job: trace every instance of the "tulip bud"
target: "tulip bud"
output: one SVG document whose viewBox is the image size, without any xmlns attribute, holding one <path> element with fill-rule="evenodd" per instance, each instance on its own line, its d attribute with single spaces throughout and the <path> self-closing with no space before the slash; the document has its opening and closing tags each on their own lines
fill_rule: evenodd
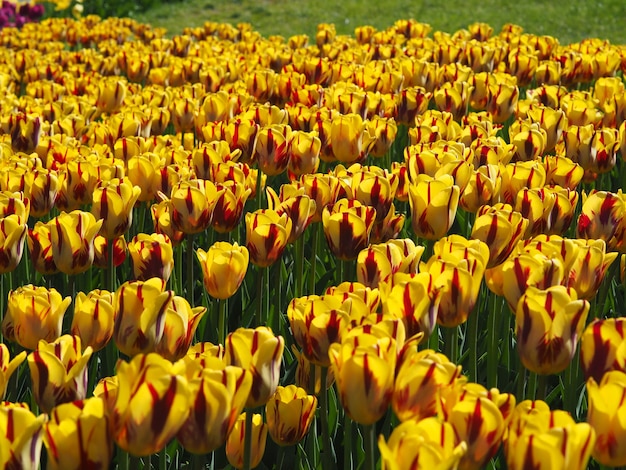
<svg viewBox="0 0 626 470">
<path fill-rule="evenodd" d="M 333 205 L 325 207 L 322 213 L 322 220 L 324 227 L 324 234 L 328 245 L 334 255 L 343 260 L 355 259 L 360 251 L 369 245 L 369 238 L 375 221 L 376 213 L 374 208 L 366 206 L 355 200 L 342 199 Z"/>
<path fill-rule="evenodd" d="M 131 256 L 134 276 L 136 280 L 145 281 L 153 277 L 157 277 L 167 282 L 174 267 L 173 248 L 170 238 L 164 234 L 146 234 L 140 233 L 134 237 L 128 245 L 128 249 Z"/>
<path fill-rule="evenodd" d="M 183 374 L 182 363 L 173 364 L 157 354 L 138 354 L 128 362 L 119 361 L 117 367 L 118 386 L 112 418 L 113 438 L 119 447 L 135 456 L 145 456 L 162 450 L 180 429 L 189 415 L 192 402 L 187 380 Z"/>
<path fill-rule="evenodd" d="M 65 335 L 50 343 L 43 340 L 39 342 L 37 349 L 28 356 L 28 362 L 33 385 L 32 389 L 34 397 L 41 410 L 47 413 L 60 404 L 86 398 L 88 376 L 87 365 L 93 351 L 89 346 L 82 351 L 80 337 Z"/>
<path fill-rule="evenodd" d="M 282 254 L 287 244 L 292 228 L 292 220 L 285 214 L 280 215 L 279 213 L 270 209 L 247 213 L 245 217 L 246 227 L 246 245 L 250 255 L 250 261 L 254 264 L 261 267 L 265 267 L 269 266 L 278 260 Z"/>
<path fill-rule="evenodd" d="M 72 321 L 71 330 L 72 335 L 80 337 L 84 348 L 90 346 L 94 351 L 98 351 L 105 347 L 111 339 L 113 332 L 115 319 L 113 305 L 113 294 L 107 291 L 97 289 L 86 294 L 82 292 L 78 292 L 74 300 L 74 313 Z"/>
<path fill-rule="evenodd" d="M 294 385 L 290 385 L 286 387 L 279 386 L 274 394 L 266 404 L 266 417 L 269 433 L 273 441 L 282 446 L 294 445 L 301 441 L 307 433 L 314 418 L 317 405 L 317 397 L 307 394 L 305 390 Z"/>
<path fill-rule="evenodd" d="M 542 290 L 530 286 L 520 298 L 516 310 L 516 333 L 518 340 L 518 349 L 522 362 L 526 368 L 539 374 L 551 374 L 558 373 L 567 368 L 575 352 L 579 336 L 582 332 L 590 306 L 589 302 L 585 300 L 577 300 L 576 292 L 563 286 L 558 285 Z"/>
<path fill-rule="evenodd" d="M 226 364 L 240 367 L 252 373 L 253 381 L 251 390 L 246 402 L 246 408 L 250 409 L 265 404 L 270 397 L 276 390 L 280 376 L 280 369 L 282 361 L 282 355 L 284 348 L 284 339 L 280 336 L 275 336 L 268 327 L 258 327 L 254 329 L 248 329 L 240 328 L 229 334 L 226 340 L 224 360 Z"/>
<path fill-rule="evenodd" d="M 188 301 L 184 298 L 179 296 L 174 296 L 169 299 L 165 306 L 163 334 L 159 341 L 156 344 L 155 351 L 165 358 L 171 361 L 175 361 L 181 359 L 187 352 L 193 339 L 199 323 L 206 311 L 206 307 L 201 306 L 192 308 Z"/>
<path fill-rule="evenodd" d="M 3 450 L 0 456 L 0 464 L 3 468 L 30 469 L 39 469 L 43 426 L 47 419 L 47 415 L 43 414 L 36 416 L 29 410 L 26 404 L 5 403 L 0 404 L 0 446 Z"/>
<path fill-rule="evenodd" d="M 51 342 L 60 337 L 64 313 L 71 302 L 71 297 L 63 298 L 59 292 L 54 289 L 49 289 L 28 284 L 9 292 L 7 310 L 2 322 L 2 333 L 8 339 L 16 342 L 26 349 L 34 350 L 41 339 Z"/>
<path fill-rule="evenodd" d="M 456 214 L 460 193 L 460 188 L 454 184 L 454 179 L 449 175 L 443 175 L 437 178 L 420 177 L 416 183 L 409 186 L 409 199 L 413 229 L 416 235 L 431 240 L 435 240 L 444 236 L 452 225 Z"/>
<path fill-rule="evenodd" d="M 27 229 L 26 220 L 15 214 L 0 218 L 0 275 L 13 271 L 17 266 L 21 260 Z"/>
<path fill-rule="evenodd" d="M 202 269 L 204 285 L 208 293 L 213 297 L 219 299 L 226 299 L 232 297 L 239 288 L 244 278 L 248 268 L 249 254 L 248 249 L 244 246 L 239 246 L 235 241 L 234 245 L 227 242 L 217 242 L 211 246 L 207 252 L 199 248 L 196 253 Z"/>
<path fill-rule="evenodd" d="M 50 420 L 44 426 L 43 440 L 47 450 L 48 460 L 48 467 L 52 469 L 79 469 L 94 466 L 98 468 L 108 468 L 112 455 L 113 445 L 109 429 L 109 420 L 102 398 L 93 398 L 59 405 L 50 412 Z"/>
<path fill-rule="evenodd" d="M 604 374 L 612 370 L 626 371 L 626 318 L 606 318 L 592 321 L 585 329 L 581 337 L 581 351 L 580 356 L 581 364 L 584 374 L 587 379 L 592 377 L 596 383 L 600 383 Z"/>
<path fill-rule="evenodd" d="M 233 429 L 229 435 L 226 444 L 226 453 L 229 463 L 234 467 L 238 469 L 244 468 L 244 444 L 246 413 L 242 413 L 236 421 Z M 251 422 L 252 426 L 251 435 L 251 445 L 250 468 L 256 468 L 260 463 L 265 451 L 268 429 L 260 414 L 253 414 Z"/>
<path fill-rule="evenodd" d="M 5 344 L 0 344 L 0 399 L 4 398 L 9 380 L 12 375 L 26 358 L 26 352 L 23 351 L 11 359 L 9 351 Z"/>
<path fill-rule="evenodd" d="M 132 224 L 132 210 L 141 192 L 140 188 L 134 185 L 128 180 L 113 179 L 105 183 L 100 182 L 93 193 L 93 201 L 91 212 L 96 219 L 104 219 L 99 233 L 108 240 L 112 240 L 124 234 Z"/>
<path fill-rule="evenodd" d="M 49 222 L 51 229 L 52 252 L 54 261 L 59 270 L 66 274 L 77 274 L 87 271 L 94 261 L 94 240 L 103 223 L 102 219 L 98 220 L 90 213 L 77 210 L 69 213 L 63 212 Z"/>
</svg>

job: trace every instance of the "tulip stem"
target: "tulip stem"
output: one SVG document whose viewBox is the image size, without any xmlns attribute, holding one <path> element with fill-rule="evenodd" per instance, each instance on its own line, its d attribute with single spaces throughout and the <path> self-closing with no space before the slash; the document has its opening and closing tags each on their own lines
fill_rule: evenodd
<svg viewBox="0 0 626 470">
<path fill-rule="evenodd" d="M 193 257 L 194 259 L 193 242 L 194 234 L 189 233 L 191 234 L 187 234 L 187 258 L 186 262 L 187 274 L 187 279 L 186 279 L 188 290 L 187 295 L 187 299 L 192 307 L 194 306 L 194 291 L 193 268 Z"/>
<path fill-rule="evenodd" d="M 328 394 L 329 392 L 326 386 L 328 367 L 322 367 L 321 370 L 320 405 L 320 415 L 322 432 L 323 446 L 323 470 L 330 470 L 333 468 L 334 452 L 330 435 L 328 419 L 329 415 L 328 404 Z"/>
<path fill-rule="evenodd" d="M 446 354 L 451 362 L 457 362 L 458 358 L 458 325 L 453 327 L 444 329 L 444 343 Z"/>
<path fill-rule="evenodd" d="M 317 259 L 317 251 L 318 239 L 321 228 L 321 223 L 317 223 L 313 228 L 312 232 L 311 249 L 312 251 L 310 259 L 310 265 L 311 269 L 309 271 L 310 275 L 309 280 L 309 290 L 308 294 L 311 295 L 315 294 L 316 273 Z"/>
<path fill-rule="evenodd" d="M 261 209 L 263 208 L 262 197 L 262 174 L 263 174 L 259 166 L 257 164 L 257 172 L 256 189 L 257 205 L 257 209 Z"/>
<path fill-rule="evenodd" d="M 129 461 L 130 457 L 128 453 L 120 448 L 118 448 L 118 458 L 119 456 L 118 466 L 120 470 L 128 470 L 129 468 Z"/>
<path fill-rule="evenodd" d="M 219 344 L 224 345 L 225 341 L 226 327 L 225 328 L 226 320 L 226 311 L 227 299 L 220 299 L 218 302 L 218 338 Z"/>
<path fill-rule="evenodd" d="M 256 316 L 255 323 L 255 327 L 261 326 L 263 317 L 263 306 L 264 302 L 263 289 L 264 284 L 263 281 L 266 268 L 257 265 L 257 282 L 256 291 L 258 301 L 257 306 Z"/>
<path fill-rule="evenodd" d="M 469 379 L 473 382 L 478 382 L 478 369 L 477 365 L 478 359 L 478 321 L 479 309 L 475 308 L 471 313 L 468 320 L 468 327 L 467 331 L 469 343 Z M 479 301 L 475 304 L 478 305 Z"/>
<path fill-rule="evenodd" d="M 542 375 L 538 375 L 537 390 L 535 397 L 536 400 L 545 400 L 547 396 L 548 376 L 544 374 L 540 374 Z"/>
<path fill-rule="evenodd" d="M 304 246 L 303 235 L 302 235 L 296 239 L 295 244 L 295 267 L 296 271 L 295 275 L 294 296 L 296 298 L 302 297 L 302 282 L 303 274 L 304 252 Z"/>
<path fill-rule="evenodd" d="M 487 384 L 488 388 L 497 387 L 497 370 L 499 358 L 498 347 L 498 338 L 496 326 L 497 322 L 497 316 L 495 310 L 495 301 L 496 295 L 493 293 L 489 293 L 488 306 L 488 327 L 487 364 Z"/>
<path fill-rule="evenodd" d="M 375 428 L 375 423 L 370 425 L 363 425 L 362 428 L 364 443 L 365 457 L 365 461 L 364 470 L 374 470 L 376 469 L 375 440 L 376 429 Z"/>
<path fill-rule="evenodd" d="M 106 284 L 108 292 L 114 292 L 115 288 L 115 278 L 113 254 L 113 240 L 107 240 L 107 265 L 108 263 L 107 270 L 107 277 Z"/>
<path fill-rule="evenodd" d="M 343 469 L 354 469 L 353 463 L 352 448 L 353 448 L 352 441 L 352 437 L 353 423 L 351 419 L 346 412 L 344 415 L 343 446 L 344 446 L 344 460 Z"/>
<path fill-rule="evenodd" d="M 250 409 L 246 411 L 244 434 L 244 444 L 243 467 L 244 470 L 251 470 L 251 454 L 252 432 L 252 420 L 253 414 Z"/>
</svg>

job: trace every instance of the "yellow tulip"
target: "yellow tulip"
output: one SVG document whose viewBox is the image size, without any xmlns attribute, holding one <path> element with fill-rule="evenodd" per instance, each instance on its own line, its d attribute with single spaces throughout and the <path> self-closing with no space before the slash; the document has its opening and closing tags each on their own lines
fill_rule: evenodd
<svg viewBox="0 0 626 470">
<path fill-rule="evenodd" d="M 5 344 L 0 344 L 0 398 L 4 398 L 9 380 L 11 376 L 26 358 L 27 353 L 23 351 L 15 356 L 11 360 L 8 348 Z"/>
<path fill-rule="evenodd" d="M 5 468 L 14 468 L 35 469 L 39 468 L 42 440 L 43 426 L 47 419 L 45 414 L 35 416 L 28 408 L 26 404 L 3 403 L 0 407 L 0 448 L 4 449 L 0 455 L 0 467 Z"/>
<path fill-rule="evenodd" d="M 269 433 L 273 441 L 282 446 L 294 445 L 301 441 L 307 433 L 314 418 L 317 405 L 317 398 L 312 395 L 308 395 L 305 390 L 294 385 L 290 385 L 285 387 L 279 386 L 274 394 L 267 403 L 265 408 L 266 412 L 266 417 Z"/>
<path fill-rule="evenodd" d="M 244 441 L 246 413 L 242 413 L 238 418 L 231 432 L 228 436 L 226 444 L 226 453 L 229 463 L 234 467 L 238 469 L 244 468 Z M 256 468 L 260 463 L 265 451 L 268 429 L 260 414 L 254 414 L 252 417 L 251 444 L 250 468 Z"/>
<path fill-rule="evenodd" d="M 49 222 L 51 229 L 52 252 L 54 261 L 58 269 L 65 274 L 77 274 L 87 271 L 94 261 L 94 240 L 103 223 L 103 219 L 97 220 L 92 213 L 77 210 L 69 213 L 63 212 Z"/>
<path fill-rule="evenodd" d="M 248 249 L 244 246 L 239 246 L 235 241 L 234 245 L 227 242 L 216 242 L 206 251 L 198 249 L 196 253 L 202 269 L 204 285 L 208 293 L 213 297 L 219 299 L 226 299 L 233 296 L 242 283 L 248 268 L 249 256 Z"/>
<path fill-rule="evenodd" d="M 89 346 L 95 351 L 99 351 L 107 345 L 113 334 L 115 319 L 115 314 L 113 306 L 113 293 L 103 290 L 96 289 L 86 294 L 82 292 L 78 292 L 74 300 L 74 312 L 71 327 L 71 334 L 80 337 L 83 347 Z"/>
</svg>

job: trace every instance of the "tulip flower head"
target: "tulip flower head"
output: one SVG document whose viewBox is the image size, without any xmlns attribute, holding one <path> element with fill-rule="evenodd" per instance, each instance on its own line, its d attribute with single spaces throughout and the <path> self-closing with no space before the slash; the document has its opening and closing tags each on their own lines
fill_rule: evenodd
<svg viewBox="0 0 626 470">
<path fill-rule="evenodd" d="M 305 390 L 294 385 L 290 385 L 285 387 L 279 386 L 274 394 L 266 404 L 266 417 L 269 433 L 273 441 L 282 446 L 294 445 L 301 441 L 307 433 L 314 418 L 317 405 L 317 397 L 307 394 Z"/>
<path fill-rule="evenodd" d="M 246 413 L 241 414 L 235 423 L 234 428 L 228 436 L 226 444 L 226 453 L 229 463 L 234 467 L 238 469 L 244 468 L 244 441 L 245 431 Z M 268 427 L 263 421 L 262 415 L 255 413 L 252 417 L 252 423 L 251 438 L 252 444 L 251 449 L 250 468 L 256 468 L 260 463 L 265 451 Z"/>
<path fill-rule="evenodd" d="M 4 468 L 25 468 L 34 469 L 39 468 L 42 440 L 43 426 L 47 419 L 45 413 L 35 417 L 26 404 L 4 403 L 0 407 L 0 445 L 3 451 L 0 455 L 0 465 Z M 21 432 L 15 432 L 18 428 Z"/>
<path fill-rule="evenodd" d="M 57 268 L 62 272 L 69 275 L 81 273 L 87 271 L 94 261 L 94 239 L 100 230 L 103 223 L 103 219 L 97 220 L 92 213 L 77 210 L 69 213 L 63 212 L 49 222 L 51 226 L 52 255 Z"/>
<path fill-rule="evenodd" d="M 12 375 L 26 358 L 26 352 L 23 351 L 11 359 L 8 348 L 5 344 L 0 344 L 0 398 L 4 398 L 9 379 Z"/>
<path fill-rule="evenodd" d="M 292 227 L 292 222 L 287 214 L 278 215 L 278 212 L 269 209 L 246 213 L 245 217 L 246 227 L 246 245 L 250 255 L 250 261 L 257 266 L 264 267 L 270 266 L 280 258 L 288 242 Z"/>
<path fill-rule="evenodd" d="M 106 346 L 112 337 L 115 319 L 113 305 L 113 293 L 103 290 L 96 289 L 86 294 L 82 292 L 78 292 L 74 300 L 74 312 L 71 327 L 71 333 L 76 336 L 80 337 L 83 347 L 90 346 L 94 352 L 100 350 Z"/>
<path fill-rule="evenodd" d="M 244 246 L 239 246 L 236 242 L 232 244 L 225 242 L 216 242 L 206 251 L 198 249 L 196 253 L 202 269 L 204 285 L 208 293 L 213 297 L 219 299 L 226 299 L 233 296 L 242 283 L 248 268 L 249 254 L 248 249 Z"/>
<path fill-rule="evenodd" d="M 145 281 L 153 277 L 157 277 L 162 279 L 168 281 L 174 266 L 173 249 L 172 243 L 169 237 L 164 234 L 142 234 L 135 235 L 128 245 L 128 249 L 131 256 L 133 267 L 133 272 L 136 279 L 141 281 Z"/>
</svg>

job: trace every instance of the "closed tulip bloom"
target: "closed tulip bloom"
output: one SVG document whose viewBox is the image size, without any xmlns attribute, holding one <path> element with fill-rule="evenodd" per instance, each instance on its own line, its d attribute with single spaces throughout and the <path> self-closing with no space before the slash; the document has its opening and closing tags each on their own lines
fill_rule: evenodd
<svg viewBox="0 0 626 470">
<path fill-rule="evenodd" d="M 590 300 L 595 296 L 609 268 L 617 257 L 618 253 L 614 252 L 606 253 L 606 243 L 602 240 L 589 240 L 576 239 L 574 241 L 578 247 L 575 260 L 569 270 L 568 276 L 567 285 L 574 288 L 580 298 Z"/>
<path fill-rule="evenodd" d="M 41 339 L 51 342 L 60 337 L 63 317 L 71 301 L 71 297 L 63 298 L 59 292 L 54 289 L 50 289 L 29 284 L 9 292 L 6 312 L 2 322 L 2 333 L 8 339 L 16 342 L 26 349 L 34 350 Z"/>
<path fill-rule="evenodd" d="M 116 345 L 121 352 L 131 357 L 137 354 L 152 352 L 163 336 L 165 315 L 168 304 L 174 295 L 173 291 L 165 291 L 165 281 L 158 278 L 152 278 L 147 281 L 129 281 L 120 286 L 115 293 L 113 303 L 115 313 L 114 340 Z"/>
<path fill-rule="evenodd" d="M 577 298 L 576 292 L 563 286 L 554 286 L 543 290 L 530 286 L 521 297 L 517 305 L 516 314 L 516 333 L 518 340 L 518 349 L 522 362 L 526 368 L 539 374 L 552 374 L 561 372 L 568 366 L 575 352 L 579 336 L 582 332 L 590 306 L 588 301 Z"/>
<path fill-rule="evenodd" d="M 110 77 L 110 79 L 99 81 L 99 93 L 96 105 L 100 112 L 112 113 L 120 109 L 125 98 L 126 97 L 127 87 L 126 83 L 122 80 L 116 79 L 114 77 Z"/>
<path fill-rule="evenodd" d="M 64 469 L 103 468 L 108 468 L 112 456 L 113 444 L 109 430 L 109 420 L 102 398 L 93 397 L 88 399 L 59 405 L 50 412 L 50 419 L 44 426 L 43 440 L 46 447 L 48 459 L 48 469 Z"/>
<path fill-rule="evenodd" d="M 163 334 L 160 339 L 156 344 L 155 351 L 165 358 L 171 361 L 176 361 L 185 356 L 190 346 L 199 323 L 206 311 L 206 307 L 201 306 L 192 308 L 188 301 L 184 298 L 179 296 L 173 296 L 165 305 Z"/>
<path fill-rule="evenodd" d="M 252 388 L 246 402 L 246 408 L 251 409 L 264 404 L 276 390 L 280 377 L 280 371 L 284 346 L 284 339 L 280 336 L 275 336 L 268 327 L 258 327 L 254 329 L 240 328 L 229 334 L 226 340 L 224 360 L 226 364 L 240 367 L 250 372 L 253 378 Z"/>
<path fill-rule="evenodd" d="M 4 274 L 13 271 L 21 261 L 27 230 L 26 220 L 15 214 L 0 218 L 0 274 Z"/>
<path fill-rule="evenodd" d="M 591 322 L 585 329 L 581 337 L 581 351 L 580 355 L 581 367 L 587 380 L 592 377 L 596 383 L 600 383 L 604 374 L 612 370 L 626 371 L 626 318 L 617 318 L 597 319 Z"/>
<path fill-rule="evenodd" d="M 541 407 L 532 402 L 526 401 L 518 404 L 510 427 L 505 449 L 507 466 L 514 470 L 532 468 L 545 469 L 564 468 L 581 470 L 586 468 L 593 449 L 596 438 L 593 428 L 587 423 L 576 423 L 569 414 L 561 410 L 550 411 L 548 406 L 540 401 Z"/>
<path fill-rule="evenodd" d="M 192 402 L 187 380 L 184 375 L 183 363 L 173 364 L 156 353 L 145 355 L 140 353 L 128 362 L 119 361 L 117 367 L 118 386 L 112 418 L 112 431 L 115 442 L 123 450 L 135 456 L 145 456 L 162 450 L 181 428 L 189 415 Z"/>
<path fill-rule="evenodd" d="M 4 402 L 0 407 L 0 447 L 3 451 L 0 455 L 0 467 L 8 469 L 39 469 L 43 426 L 47 419 L 45 414 L 36 416 L 29 410 L 27 405 Z"/>
<path fill-rule="evenodd" d="M 364 159 L 369 152 L 375 141 L 375 137 L 370 134 L 361 116 L 357 114 L 352 113 L 344 115 L 338 114 L 333 117 L 331 122 L 330 137 L 333 155 L 339 161 L 345 163 L 353 163 Z"/>
<path fill-rule="evenodd" d="M 226 444 L 226 455 L 229 462 L 232 466 L 238 469 L 244 468 L 244 443 L 245 429 L 246 413 L 242 413 L 238 418 L 231 432 L 228 436 Z M 265 451 L 268 429 L 267 425 L 263 422 L 263 417 L 259 413 L 252 415 L 251 446 L 250 468 L 256 468 L 261 462 Z"/>
<path fill-rule="evenodd" d="M 391 403 L 395 414 L 402 422 L 412 419 L 417 421 L 437 414 L 438 396 L 440 389 L 454 385 L 456 381 L 465 382 L 466 380 L 462 375 L 462 367 L 451 362 L 443 355 L 430 350 L 424 350 L 411 354 L 405 358 L 399 367 L 396 379 Z"/>
<path fill-rule="evenodd" d="M 289 185 L 283 185 L 281 188 L 281 194 L 277 195 L 270 187 L 266 188 L 269 208 L 275 210 L 280 214 L 287 214 L 292 222 L 292 228 L 288 243 L 294 243 L 297 239 L 301 237 L 306 229 L 312 221 L 316 211 L 316 201 L 304 194 L 304 189 Z M 286 192 L 284 188 L 290 188 Z"/>
<path fill-rule="evenodd" d="M 128 249 L 132 261 L 134 277 L 138 280 L 145 281 L 153 277 L 157 277 L 162 279 L 167 282 L 173 269 L 174 263 L 172 242 L 168 236 L 164 234 L 148 234 L 140 233 L 134 237 L 128 245 Z"/>
<path fill-rule="evenodd" d="M 246 187 L 244 183 L 236 183 L 217 184 L 218 191 L 215 203 L 211 225 L 216 232 L 223 233 L 227 233 L 232 231 L 236 228 L 240 221 L 243 213 L 245 204 L 252 191 Z"/>
<path fill-rule="evenodd" d="M 82 351 L 80 337 L 65 335 L 50 343 L 40 340 L 36 350 L 28 355 L 28 364 L 33 385 L 32 389 L 34 397 L 41 410 L 48 413 L 57 405 L 86 398 L 88 376 L 87 365 L 93 351 L 89 346 Z"/>
<path fill-rule="evenodd" d="M 376 210 L 376 221 L 381 222 L 389 213 L 392 206 L 399 180 L 391 175 L 383 175 L 369 174 L 365 172 L 361 172 L 354 175 L 351 186 L 354 194 L 354 198 L 364 205 L 372 207 Z"/>
<path fill-rule="evenodd" d="M 626 374 L 622 371 L 609 371 L 603 377 L 599 384 L 591 377 L 586 383 L 589 400 L 589 408 L 587 416 L 587 422 L 594 430 L 597 437 L 592 455 L 600 464 L 612 467 L 626 466 L 626 450 L 620 444 L 626 437 Z"/>
<path fill-rule="evenodd" d="M 279 386 L 274 394 L 267 403 L 265 408 L 266 412 L 266 417 L 269 433 L 273 441 L 282 446 L 294 445 L 301 441 L 307 433 L 314 418 L 317 405 L 317 398 L 312 395 L 308 395 L 305 390 L 294 385 L 289 385 L 285 387 Z"/>
<path fill-rule="evenodd" d="M 115 318 L 113 304 L 114 294 L 108 291 L 96 289 L 86 294 L 82 292 L 77 293 L 74 300 L 74 312 L 71 327 L 71 334 L 80 337 L 83 347 L 90 346 L 94 352 L 101 350 L 107 345 L 111 338 L 113 333 Z"/>
<path fill-rule="evenodd" d="M 369 247 L 361 251 L 357 257 L 357 280 L 367 286 L 373 288 L 377 288 L 380 282 L 385 282 L 394 274 L 399 271 L 403 258 L 403 252 L 399 246 L 391 243 L 382 243 L 380 244 L 370 245 Z"/>
<path fill-rule="evenodd" d="M 545 168 L 538 160 L 531 160 L 529 161 L 521 161 L 507 164 L 502 174 L 501 195 L 500 193 L 501 201 L 515 206 L 517 196 L 520 190 L 526 187 L 530 189 L 543 187 L 547 178 Z"/>
<path fill-rule="evenodd" d="M 341 403 L 349 417 L 359 424 L 368 425 L 374 424 L 384 415 L 388 408 L 392 398 L 395 373 L 396 355 L 395 342 L 390 338 L 382 338 L 373 346 L 356 346 L 354 341 L 350 341 L 339 344 L 332 344 L 329 349 L 329 355 L 338 390 Z"/>
<path fill-rule="evenodd" d="M 174 228 L 186 234 L 193 234 L 202 232 L 210 225 L 217 194 L 217 189 L 214 183 L 208 180 L 189 180 L 178 184 L 172 188 L 171 197 L 168 203 L 170 207 L 171 220 Z"/>
<path fill-rule="evenodd" d="M 286 170 L 289 162 L 291 151 L 291 128 L 285 124 L 275 124 L 270 126 L 261 128 L 258 133 L 256 139 L 256 143 L 253 158 L 256 158 L 258 167 L 264 173 L 270 176 L 281 174 Z"/>
<path fill-rule="evenodd" d="M 94 261 L 94 240 L 104 221 L 98 220 L 90 213 L 77 210 L 69 213 L 63 212 L 48 223 L 52 225 L 51 229 L 52 251 L 54 261 L 58 269 L 65 274 L 77 274 L 87 271 Z"/>
<path fill-rule="evenodd" d="M 177 245 L 185 238 L 185 234 L 181 231 L 175 228 L 172 224 L 172 214 L 170 205 L 168 200 L 164 200 L 151 206 L 151 214 L 155 233 L 160 234 L 167 235 L 172 242 L 173 245 Z"/>
<path fill-rule="evenodd" d="M 37 115 L 28 115 L 24 113 L 22 113 L 15 115 L 17 116 L 14 122 L 10 133 L 11 137 L 11 147 L 17 152 L 31 153 L 37 148 L 42 132 L 42 118 Z"/>
<path fill-rule="evenodd" d="M 380 450 L 383 470 L 408 470 L 418 468 L 426 468 L 436 470 L 452 470 L 457 468 L 461 459 L 467 450 L 467 443 L 458 441 L 453 426 L 434 416 L 419 420 L 409 420 L 401 423 L 394 429 L 386 442 L 384 436 L 380 435 L 378 445 Z"/>
<path fill-rule="evenodd" d="M 94 240 L 94 255 L 93 266 L 102 269 L 108 269 L 110 264 L 109 261 L 109 242 L 103 235 L 97 235 Z M 118 267 L 126 260 L 127 244 L 123 235 L 112 240 L 112 262 L 114 267 Z"/>
<path fill-rule="evenodd" d="M 472 229 L 471 238 L 483 241 L 489 248 L 490 252 L 489 261 L 486 267 L 489 268 L 496 266 L 504 262 L 509 256 L 520 239 L 525 235 L 528 224 L 528 220 L 523 217 L 519 212 L 515 211 L 491 210 L 487 209 L 486 211 L 481 211 L 480 215 L 475 219 Z"/>
<path fill-rule="evenodd" d="M 431 240 L 435 240 L 445 236 L 454 221 L 460 196 L 460 188 L 455 184 L 452 175 L 442 175 L 437 178 L 419 177 L 417 183 L 409 185 L 409 199 L 413 230 L 417 236 Z"/>
<path fill-rule="evenodd" d="M 333 205 L 325 207 L 322 213 L 322 220 L 324 227 L 324 234 L 328 245 L 332 253 L 341 260 L 348 260 L 355 259 L 360 251 L 368 246 L 371 232 L 375 222 L 376 212 L 374 208 L 366 206 L 355 200 L 342 199 Z"/>
<path fill-rule="evenodd" d="M 206 251 L 198 249 L 196 253 L 202 269 L 204 285 L 208 293 L 213 297 L 219 299 L 226 299 L 232 297 L 239 288 L 244 278 L 247 271 L 249 259 L 249 254 L 248 249 L 244 246 L 239 246 L 236 242 L 232 244 L 228 242 L 216 242 Z"/>
<path fill-rule="evenodd" d="M 213 358 L 203 365 L 187 366 L 187 374 L 189 381 L 189 388 L 192 399 L 189 416 L 179 431 L 176 437 L 186 450 L 195 454 L 204 454 L 214 451 L 224 444 L 236 421 L 243 409 L 252 385 L 252 374 L 238 367 L 232 366 L 225 366 L 222 361 L 217 358 Z"/>
<path fill-rule="evenodd" d="M 270 266 L 280 258 L 288 242 L 292 227 L 292 222 L 287 214 L 280 215 L 277 211 L 269 210 L 259 210 L 247 213 L 245 217 L 246 227 L 246 245 L 250 255 L 250 261 L 257 266 L 264 267 Z"/>
<path fill-rule="evenodd" d="M 291 301 L 287 309 L 287 315 L 295 341 L 301 348 L 306 359 L 316 365 L 324 367 L 330 366 L 330 360 L 328 356 L 328 350 L 331 344 L 341 341 L 342 335 L 348 330 L 350 319 L 348 314 L 344 307 L 342 297 L 330 295 L 318 296 L 313 295 L 305 297 L 296 298 Z"/>
<path fill-rule="evenodd" d="M 11 359 L 10 354 L 6 345 L 2 343 L 0 346 L 0 399 L 4 399 L 8 382 L 11 376 L 26 358 L 27 353 L 23 351 Z"/>
<path fill-rule="evenodd" d="M 38 220 L 32 229 L 28 229 L 28 235 L 27 242 L 30 254 L 30 259 L 35 270 L 42 274 L 53 274 L 58 272 L 53 256 L 52 249 L 52 235 L 51 231 L 52 227 L 49 223 L 44 223 Z"/>
<path fill-rule="evenodd" d="M 103 219 L 102 226 L 100 232 L 107 240 L 111 240 L 123 235 L 132 224 L 132 214 L 133 208 L 142 190 L 138 186 L 134 186 L 128 179 L 114 179 L 106 182 L 100 182 L 93 192 L 93 203 L 91 208 L 91 212 L 96 219 Z"/>
<path fill-rule="evenodd" d="M 291 139 L 291 155 L 289 159 L 288 166 L 289 172 L 296 176 L 315 173 L 319 165 L 319 157 L 322 145 L 320 139 L 315 131 L 308 132 L 300 131 L 293 131 Z"/>
<path fill-rule="evenodd" d="M 68 211 L 72 211 L 77 210 L 82 204 L 88 204 L 92 202 L 92 194 L 97 182 L 96 168 L 90 161 L 73 159 L 67 162 L 65 166 L 61 168 L 58 175 L 59 181 L 59 189 L 55 201 L 55 205 L 59 210 Z"/>
<path fill-rule="evenodd" d="M 239 149 L 241 152 L 240 162 L 248 162 L 251 158 L 253 152 L 257 134 L 260 127 L 255 121 L 246 119 L 232 118 L 223 128 L 223 139 L 229 143 L 231 150 Z"/>
<path fill-rule="evenodd" d="M 578 238 L 593 239 L 601 239 L 605 241 L 607 245 L 607 249 L 611 251 L 615 250 L 621 243 L 620 239 L 624 224 L 624 214 L 626 210 L 626 201 L 620 193 L 614 193 L 606 191 L 595 191 L 587 195 L 583 194 L 582 208 L 577 223 L 576 233 Z"/>
<path fill-rule="evenodd" d="M 434 287 L 434 280 L 433 275 L 427 272 L 421 273 L 396 273 L 387 280 L 379 284 L 383 314 L 401 318 L 408 336 L 412 337 L 422 331 L 426 337 L 431 334 L 436 324 L 440 300 L 440 295 Z"/>
<path fill-rule="evenodd" d="M 502 165 L 487 164 L 475 169 L 466 187 L 461 195 L 459 203 L 462 208 L 469 212 L 477 212 L 480 207 L 484 205 L 490 205 L 498 201 L 501 187 L 501 179 Z"/>
</svg>

